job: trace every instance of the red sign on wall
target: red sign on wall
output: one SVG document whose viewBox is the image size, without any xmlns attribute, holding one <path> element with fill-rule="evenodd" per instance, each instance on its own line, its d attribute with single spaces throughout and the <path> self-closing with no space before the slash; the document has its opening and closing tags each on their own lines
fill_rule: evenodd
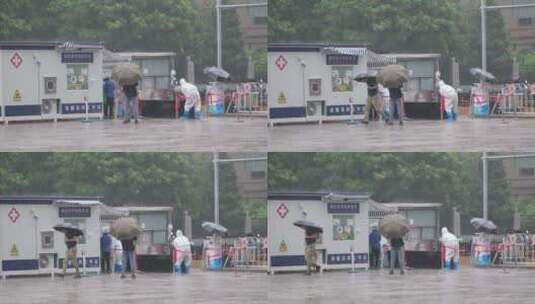
<svg viewBox="0 0 535 304">
<path fill-rule="evenodd" d="M 279 215 L 281 218 L 285 218 L 285 217 L 289 212 L 289 208 L 288 210 L 287 206 L 283 203 L 279 205 L 279 206 L 276 210 L 276 211 Z"/>
<path fill-rule="evenodd" d="M 20 214 L 17 209 L 13 208 L 12 207 L 8 213 L 8 216 L 12 223 L 14 223 L 20 218 Z"/>
<path fill-rule="evenodd" d="M 288 63 L 288 62 L 284 56 L 280 55 L 276 61 L 275 62 L 275 63 L 280 70 L 283 71 L 287 65 Z"/>
<path fill-rule="evenodd" d="M 23 58 L 17 53 L 16 53 L 11 57 L 10 61 L 15 68 L 17 69 L 21 66 L 23 62 Z"/>
</svg>

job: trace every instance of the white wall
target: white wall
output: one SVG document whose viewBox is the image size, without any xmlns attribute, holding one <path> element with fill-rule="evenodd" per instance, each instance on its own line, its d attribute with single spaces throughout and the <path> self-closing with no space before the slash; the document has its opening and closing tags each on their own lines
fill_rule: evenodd
<svg viewBox="0 0 535 304">
<path fill-rule="evenodd" d="M 0 97 L 4 105 L 32 105 L 41 104 L 40 99 L 47 98 L 60 98 L 62 103 L 83 103 L 85 97 L 89 103 L 102 102 L 102 74 L 102 50 L 97 50 L 93 51 L 93 63 L 88 63 L 89 75 L 88 90 L 72 91 L 67 91 L 67 65 L 61 62 L 61 52 L 53 50 L 2 50 L 0 53 L 0 66 L 1 70 L 0 78 L 1 82 Z M 53 95 L 44 95 L 43 78 L 48 76 L 53 76 L 57 77 L 57 94 Z M 21 65 L 17 70 L 10 61 L 15 52 L 21 56 L 23 61 Z M 13 102 L 13 95 L 16 89 L 20 90 L 23 99 L 19 102 Z M 41 62 L 40 77 L 38 77 L 38 73 L 37 62 Z M 39 85 L 40 97 L 38 92 Z"/>
<path fill-rule="evenodd" d="M 367 96 L 366 84 L 353 81 L 353 91 L 337 93 L 332 91 L 332 66 L 326 65 L 326 57 L 323 53 L 317 52 L 268 52 L 268 71 L 269 75 L 268 90 L 270 93 L 268 97 L 268 103 L 271 108 L 306 106 L 306 100 L 325 100 L 327 105 L 339 105 L 348 104 L 351 97 L 355 104 L 365 104 Z M 322 96 L 309 96 L 309 79 L 318 79 L 322 79 Z M 359 64 L 353 67 L 353 75 L 355 76 L 360 73 L 365 73 L 367 70 L 367 60 L 366 56 L 359 56 Z M 276 61 L 282 55 L 288 62 L 286 67 L 282 71 L 277 67 Z M 279 104 L 278 99 L 283 92 L 287 99 L 287 104 Z M 303 82 L 303 71 L 304 73 L 304 85 Z M 305 68 L 301 63 L 305 63 Z"/>
<path fill-rule="evenodd" d="M 323 234 L 322 243 L 317 245 L 317 249 L 325 249 L 327 254 L 348 254 L 352 246 L 355 253 L 368 253 L 368 233 L 369 229 L 368 208 L 368 202 L 360 202 L 360 210 L 358 214 L 354 214 L 354 240 L 342 241 L 337 241 L 333 240 L 333 214 L 327 214 L 327 204 L 320 201 L 294 201 L 270 200 L 268 203 L 268 226 L 269 250 L 270 256 L 291 255 L 304 255 L 305 243 L 304 239 L 305 235 L 303 230 L 293 225 L 293 222 L 305 219 L 302 212 L 307 212 L 306 220 L 310 221 L 322 226 L 324 231 Z M 289 210 L 286 216 L 283 218 L 277 213 L 277 209 L 283 203 Z M 288 252 L 280 252 L 280 246 L 282 239 L 287 244 Z"/>
<path fill-rule="evenodd" d="M 17 204 L 13 205 L 1 204 L 0 209 L 0 259 L 8 260 L 39 259 L 39 253 L 57 253 L 59 258 L 64 258 L 66 249 L 64 242 L 64 235 L 54 230 L 54 248 L 50 249 L 41 249 L 41 231 L 53 231 L 53 226 L 64 222 L 64 218 L 59 218 L 58 207 L 54 205 L 27 205 Z M 100 207 L 96 206 L 91 206 L 91 217 L 79 219 L 85 219 L 86 244 L 80 244 L 78 247 L 78 254 L 80 258 L 83 251 L 87 257 L 100 257 Z M 8 214 L 13 207 L 20 213 L 20 216 L 14 224 L 8 217 Z M 19 256 L 11 256 L 10 252 L 14 244 L 18 248 Z"/>
</svg>

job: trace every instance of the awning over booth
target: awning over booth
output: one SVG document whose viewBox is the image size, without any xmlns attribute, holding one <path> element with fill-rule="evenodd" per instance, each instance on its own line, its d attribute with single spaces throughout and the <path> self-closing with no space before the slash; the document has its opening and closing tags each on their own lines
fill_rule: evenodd
<svg viewBox="0 0 535 304">
<path fill-rule="evenodd" d="M 55 200 L 52 205 L 61 206 L 92 206 L 103 205 L 100 201 L 94 200 Z"/>
<path fill-rule="evenodd" d="M 354 56 L 358 56 L 367 55 L 368 57 L 368 62 L 367 64 L 368 68 L 377 68 L 391 64 L 395 64 L 397 61 L 396 57 L 385 55 L 378 54 L 372 51 L 367 48 L 361 47 L 325 47 L 323 52 L 337 54 Z"/>
</svg>

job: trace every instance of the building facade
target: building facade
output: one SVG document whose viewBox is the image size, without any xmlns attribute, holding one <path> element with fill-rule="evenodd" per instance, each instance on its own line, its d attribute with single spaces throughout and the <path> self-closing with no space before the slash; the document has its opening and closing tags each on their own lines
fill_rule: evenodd
<svg viewBox="0 0 535 304">
<path fill-rule="evenodd" d="M 500 11 L 504 19 L 507 30 L 509 32 L 512 42 L 517 50 L 531 50 L 535 49 L 535 7 L 525 7 L 521 8 L 511 8 L 501 9 Z M 496 0 L 495 5 L 511 5 L 534 4 L 533 0 Z"/>
</svg>

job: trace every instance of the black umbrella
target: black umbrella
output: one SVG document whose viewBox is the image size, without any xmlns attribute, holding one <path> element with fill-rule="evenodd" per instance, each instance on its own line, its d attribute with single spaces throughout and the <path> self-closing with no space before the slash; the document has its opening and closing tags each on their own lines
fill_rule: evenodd
<svg viewBox="0 0 535 304">
<path fill-rule="evenodd" d="M 496 78 L 494 75 L 487 71 L 485 71 L 479 68 L 472 68 L 471 67 L 470 72 L 472 75 L 481 79 L 491 80 L 495 80 Z"/>
<path fill-rule="evenodd" d="M 63 224 L 59 224 L 53 227 L 53 229 L 57 231 L 65 234 L 69 234 L 71 236 L 81 236 L 83 235 L 83 231 L 75 227 L 69 225 Z"/>
<path fill-rule="evenodd" d="M 210 233 L 216 232 L 221 233 L 225 233 L 229 230 L 223 226 L 222 225 L 211 222 L 203 222 L 201 226 L 204 230 Z"/>
<path fill-rule="evenodd" d="M 323 228 L 320 226 L 314 223 L 308 221 L 300 220 L 299 221 L 295 221 L 293 224 L 298 227 L 303 229 L 308 232 L 317 233 L 323 233 Z"/>
<path fill-rule="evenodd" d="M 354 79 L 355 81 L 360 82 L 368 82 L 369 79 L 377 79 L 377 72 L 375 71 L 370 71 L 366 73 L 361 73 L 357 75 Z"/>
<path fill-rule="evenodd" d="M 491 232 L 496 231 L 497 227 L 492 221 L 481 218 L 472 218 L 470 222 L 474 228 L 478 231 Z"/>
<path fill-rule="evenodd" d="M 209 76 L 215 79 L 228 79 L 230 78 L 230 74 L 224 70 L 220 68 L 216 67 L 208 67 L 204 69 L 204 73 Z"/>
</svg>

